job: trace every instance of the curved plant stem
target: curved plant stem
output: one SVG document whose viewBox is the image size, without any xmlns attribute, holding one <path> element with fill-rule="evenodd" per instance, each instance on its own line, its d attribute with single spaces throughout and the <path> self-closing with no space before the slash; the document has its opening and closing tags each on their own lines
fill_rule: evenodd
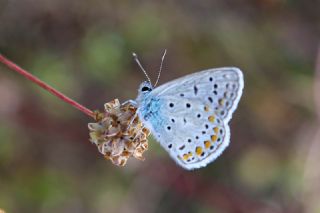
<svg viewBox="0 0 320 213">
<path fill-rule="evenodd" d="M 95 118 L 95 116 L 93 112 L 89 109 L 76 102 L 57 90 L 33 75 L 27 71 L 23 69 L 11 61 L 0 54 L 0 62 L 4 64 L 10 69 L 17 72 L 25 77 L 38 85 L 63 101 L 71 105 L 84 113 L 89 116 L 93 118 Z"/>
</svg>

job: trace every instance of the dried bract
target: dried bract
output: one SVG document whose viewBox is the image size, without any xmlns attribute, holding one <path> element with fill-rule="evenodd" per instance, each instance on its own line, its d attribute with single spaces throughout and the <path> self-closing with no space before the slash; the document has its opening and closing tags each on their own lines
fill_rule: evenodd
<svg viewBox="0 0 320 213">
<path fill-rule="evenodd" d="M 90 141 L 97 145 L 99 152 L 103 154 L 105 158 L 111 160 L 113 164 L 120 166 L 124 166 L 129 158 L 132 156 L 140 160 L 144 160 L 142 153 L 148 149 L 148 142 L 147 138 L 151 132 L 148 129 L 144 127 L 136 114 L 137 108 L 129 103 L 121 105 L 118 99 L 117 99 L 105 104 L 105 112 L 95 112 L 97 123 L 89 123 L 88 126 L 90 133 Z"/>
</svg>

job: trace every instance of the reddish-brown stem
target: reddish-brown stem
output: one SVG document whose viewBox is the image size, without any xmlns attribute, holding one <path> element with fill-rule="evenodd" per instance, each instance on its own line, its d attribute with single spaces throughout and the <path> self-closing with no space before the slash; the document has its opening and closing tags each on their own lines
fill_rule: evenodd
<svg viewBox="0 0 320 213">
<path fill-rule="evenodd" d="M 93 112 L 89 109 L 76 102 L 57 90 L 33 75 L 27 71 L 23 69 L 11 61 L 0 54 L 0 61 L 4 64 L 10 69 L 17 72 L 46 90 L 62 100 L 67 103 L 71 105 L 89 116 L 93 118 L 95 118 L 95 116 Z"/>
</svg>

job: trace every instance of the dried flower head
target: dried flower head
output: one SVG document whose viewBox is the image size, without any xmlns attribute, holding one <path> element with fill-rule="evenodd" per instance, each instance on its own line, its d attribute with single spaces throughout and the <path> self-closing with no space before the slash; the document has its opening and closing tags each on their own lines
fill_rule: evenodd
<svg viewBox="0 0 320 213">
<path fill-rule="evenodd" d="M 113 164 L 120 166 L 124 166 L 129 158 L 132 156 L 140 160 L 144 160 L 142 153 L 148 149 L 148 142 L 147 138 L 151 132 L 148 129 L 144 127 L 136 114 L 137 108 L 129 103 L 121 105 L 118 99 L 117 99 L 105 104 L 105 112 L 95 112 L 97 123 L 89 123 L 88 126 L 90 133 L 90 141 L 97 145 L 98 149 L 105 157 L 107 159 L 111 160 Z"/>
</svg>

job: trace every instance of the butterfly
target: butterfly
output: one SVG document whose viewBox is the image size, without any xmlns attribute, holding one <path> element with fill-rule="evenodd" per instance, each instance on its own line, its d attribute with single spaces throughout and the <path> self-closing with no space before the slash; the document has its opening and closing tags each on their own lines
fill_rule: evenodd
<svg viewBox="0 0 320 213">
<path fill-rule="evenodd" d="M 154 137 L 169 154 L 176 163 L 185 169 L 190 170 L 204 167 L 215 160 L 226 148 L 230 142 L 230 132 L 229 123 L 241 97 L 244 84 L 243 75 L 240 69 L 233 67 L 225 67 L 221 68 L 210 69 L 187 75 L 157 87 L 153 86 L 148 76 L 149 81 L 145 81 L 140 85 L 137 98 L 130 102 L 137 107 L 137 115 L 140 119 L 143 125 L 150 130 Z M 146 73 L 136 57 L 136 60 L 142 70 Z"/>
</svg>

